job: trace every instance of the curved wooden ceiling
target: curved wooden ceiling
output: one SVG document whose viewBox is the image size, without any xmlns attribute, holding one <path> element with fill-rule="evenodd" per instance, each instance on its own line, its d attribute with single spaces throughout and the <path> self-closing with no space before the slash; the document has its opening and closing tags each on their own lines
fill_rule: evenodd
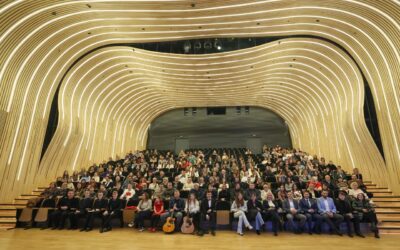
<svg viewBox="0 0 400 250">
<path fill-rule="evenodd" d="M 232 1 L 184 1 L 90 0 L 58 1 L 50 0 L 32 1 L 15 0 L 0 2 L 0 150 L 1 201 L 11 200 L 16 195 L 50 179 L 65 169 L 78 169 L 128 151 L 145 148 L 147 127 L 155 117 L 170 109 L 187 106 L 252 105 L 269 108 L 283 117 L 289 125 L 294 146 L 339 163 L 346 169 L 357 167 L 369 178 L 379 184 L 387 183 L 395 193 L 399 193 L 400 171 L 400 124 L 399 86 L 400 80 L 400 5 L 398 1 L 353 0 L 327 1 L 288 0 Z M 214 37 L 290 36 L 303 35 L 309 37 L 284 39 L 248 49 L 219 54 L 197 55 L 179 55 L 158 53 L 116 45 L 122 43 L 147 42 Z M 361 70 L 369 84 L 375 101 L 386 163 L 381 157 L 365 125 L 363 114 L 364 90 Z M 59 105 L 60 117 L 57 131 L 41 163 L 39 161 L 51 103 L 60 81 Z M 333 43 L 348 51 L 349 55 Z"/>
</svg>

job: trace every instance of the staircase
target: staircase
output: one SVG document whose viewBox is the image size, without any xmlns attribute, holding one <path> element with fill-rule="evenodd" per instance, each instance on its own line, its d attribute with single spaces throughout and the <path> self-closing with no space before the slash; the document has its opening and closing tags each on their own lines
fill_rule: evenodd
<svg viewBox="0 0 400 250">
<path fill-rule="evenodd" d="M 13 203 L 0 203 L 0 230 L 10 229 L 15 228 L 17 220 L 17 209 L 21 209 L 25 207 L 29 199 L 39 196 L 40 194 L 47 187 L 39 187 L 39 188 L 33 191 L 32 194 L 23 194 L 17 198 L 15 199 Z"/>
<path fill-rule="evenodd" d="M 377 205 L 376 212 L 379 222 L 378 226 L 381 233 L 394 234 L 400 234 L 400 196 L 394 196 L 391 191 L 387 188 L 379 187 L 375 184 L 374 184 L 369 181 L 364 182 L 367 187 L 368 192 L 374 193 L 373 201 Z"/>
<path fill-rule="evenodd" d="M 376 211 L 379 222 L 380 222 L 378 226 L 381 233 L 386 234 L 400 234 L 400 196 L 394 196 L 391 191 L 387 188 L 381 187 L 377 187 L 377 185 L 369 181 L 364 181 L 368 191 L 374 194 L 373 202 L 377 205 Z M 0 229 L 10 229 L 15 228 L 17 220 L 17 209 L 21 209 L 25 207 L 27 203 L 30 198 L 36 197 L 47 187 L 39 187 L 30 194 L 23 194 L 15 199 L 13 203 L 6 203 L 0 204 Z"/>
</svg>

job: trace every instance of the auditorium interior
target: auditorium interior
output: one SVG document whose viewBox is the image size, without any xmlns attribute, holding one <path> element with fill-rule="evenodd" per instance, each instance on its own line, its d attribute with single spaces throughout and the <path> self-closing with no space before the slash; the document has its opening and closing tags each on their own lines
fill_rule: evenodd
<svg viewBox="0 0 400 250">
<path fill-rule="evenodd" d="M 57 249 L 154 248 L 179 249 L 211 247 L 218 249 L 251 249 L 264 247 L 308 249 L 317 245 L 327 249 L 397 249 L 400 236 L 400 0 L 0 0 L 0 249 Z"/>
</svg>

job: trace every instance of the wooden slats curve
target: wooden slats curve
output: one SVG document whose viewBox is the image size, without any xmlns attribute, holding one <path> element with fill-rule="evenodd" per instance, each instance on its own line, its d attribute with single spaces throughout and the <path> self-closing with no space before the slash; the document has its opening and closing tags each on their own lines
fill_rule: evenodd
<svg viewBox="0 0 400 250">
<path fill-rule="evenodd" d="M 153 118 L 169 109 L 188 106 L 233 105 L 252 105 L 271 108 L 289 123 L 294 146 L 333 160 L 347 169 L 358 167 L 378 185 L 388 184 L 395 194 L 399 194 L 400 132 L 399 77 L 400 46 L 399 3 L 395 1 L 352 0 L 330 1 L 271 1 L 197 1 L 194 5 L 186 1 L 117 1 L 113 0 L 93 1 L 18 1 L 5 1 L 0 4 L 0 110 L 7 115 L 3 115 L 0 153 L 1 201 L 9 201 L 18 194 L 45 183 L 65 169 L 76 169 L 128 151 L 145 148 L 146 131 Z M 163 54 L 120 46 L 112 46 L 89 53 L 70 69 L 63 81 L 59 97 L 60 117 L 59 126 L 41 165 L 39 160 L 51 102 L 60 81 L 74 62 L 89 51 L 107 44 L 160 41 L 212 37 L 288 36 L 290 35 L 310 35 L 330 40 L 345 48 L 358 65 L 370 85 L 376 106 L 386 162 L 381 158 L 365 125 L 362 108 L 364 95 L 361 75 L 358 68 L 349 56 L 333 44 L 319 39 L 305 38 L 291 38 L 241 51 L 197 56 Z"/>
</svg>

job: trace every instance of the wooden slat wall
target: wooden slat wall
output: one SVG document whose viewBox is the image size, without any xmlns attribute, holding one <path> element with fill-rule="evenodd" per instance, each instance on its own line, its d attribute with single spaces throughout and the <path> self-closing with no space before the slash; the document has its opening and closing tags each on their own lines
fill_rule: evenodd
<svg viewBox="0 0 400 250">
<path fill-rule="evenodd" d="M 358 166 L 367 177 L 379 185 L 387 184 L 396 194 L 400 193 L 399 147 L 400 137 L 400 108 L 399 104 L 400 52 L 399 2 L 366 0 L 362 1 L 343 0 L 321 1 L 314 0 L 250 1 L 237 0 L 184 2 L 168 1 L 141 2 L 135 1 L 63 1 L 44 0 L 40 1 L 1 1 L 0 7 L 0 111 L 8 113 L 1 117 L 4 128 L 0 138 L 1 147 L 0 156 L 0 201 L 10 201 L 19 194 L 45 184 L 66 169 L 78 169 L 117 155 L 121 156 L 129 150 L 144 149 L 146 140 L 146 130 L 154 117 L 167 110 L 183 106 L 250 105 L 270 108 L 286 119 L 290 128 L 294 146 L 340 163 L 345 170 Z M 319 39 L 304 38 L 290 39 L 244 50 L 215 55 L 196 56 L 163 54 L 118 46 L 99 50 L 86 56 L 71 69 L 62 83 L 59 99 L 60 117 L 58 129 L 41 164 L 39 160 L 51 103 L 58 84 L 72 62 L 90 50 L 106 44 L 136 42 L 144 42 L 211 37 L 248 37 L 273 35 L 313 35 L 334 41 L 346 49 L 356 61 L 370 85 L 376 106 L 386 162 L 381 157 L 365 125 L 362 108 L 364 91 L 360 72 L 347 54 L 332 44 Z"/>
</svg>

